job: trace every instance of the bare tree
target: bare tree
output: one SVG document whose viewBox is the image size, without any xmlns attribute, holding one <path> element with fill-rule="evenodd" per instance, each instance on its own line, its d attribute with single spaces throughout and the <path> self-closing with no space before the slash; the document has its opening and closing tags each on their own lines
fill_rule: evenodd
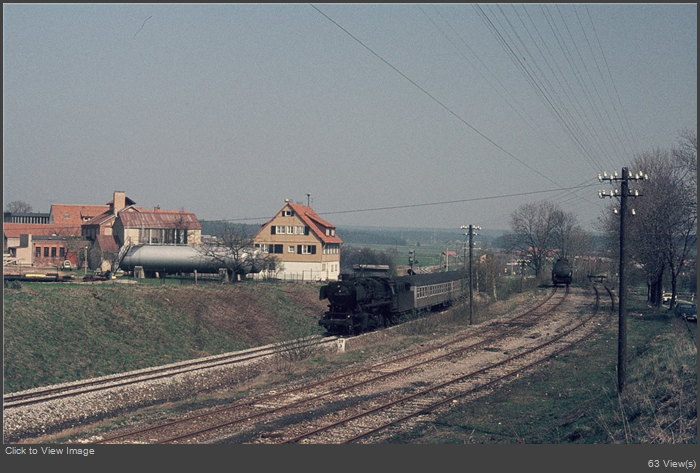
<svg viewBox="0 0 700 473">
<path fill-rule="evenodd" d="M 553 250 L 561 239 L 561 233 L 563 213 L 556 204 L 545 201 L 524 204 L 511 214 L 511 228 L 513 232 L 513 249 L 519 251 L 528 267 L 534 270 L 536 277 L 540 277 L 544 270 L 547 255 L 549 251 Z"/>
<path fill-rule="evenodd" d="M 23 201 L 11 201 L 6 206 L 6 211 L 14 214 L 19 213 L 30 213 L 33 209 L 31 205 Z"/>
<path fill-rule="evenodd" d="M 634 199 L 631 205 L 635 210 L 635 216 L 629 220 L 628 233 L 628 248 L 631 259 L 644 269 L 647 277 L 648 293 L 648 301 L 657 306 L 662 305 L 663 277 L 667 269 L 671 279 L 672 307 L 676 298 L 678 276 L 686 264 L 689 253 L 697 246 L 697 152 L 695 135 L 688 132 L 682 135 L 681 145 L 670 152 L 658 149 L 638 155 L 633 161 L 631 170 L 645 172 L 649 177 L 649 181 L 636 181 L 634 186 L 641 194 L 640 198 Z M 611 235 L 619 235 L 619 230 L 617 222 L 618 217 L 610 211 L 606 218 L 606 225 Z"/>
<path fill-rule="evenodd" d="M 485 292 L 491 296 L 493 301 L 498 301 L 498 286 L 502 277 L 502 269 L 504 265 L 496 253 L 488 250 L 484 250 L 482 255 L 478 259 L 475 266 L 475 274 L 481 288 L 480 292 Z"/>
<path fill-rule="evenodd" d="M 258 259 L 254 253 L 253 246 L 253 235 L 243 227 L 226 224 L 220 231 L 215 242 L 206 243 L 201 246 L 200 250 L 204 256 L 212 260 L 213 264 L 216 264 L 218 268 L 225 268 L 231 282 L 236 282 L 239 275 L 246 274 L 252 269 L 253 265 L 263 265 L 262 257 Z"/>
</svg>

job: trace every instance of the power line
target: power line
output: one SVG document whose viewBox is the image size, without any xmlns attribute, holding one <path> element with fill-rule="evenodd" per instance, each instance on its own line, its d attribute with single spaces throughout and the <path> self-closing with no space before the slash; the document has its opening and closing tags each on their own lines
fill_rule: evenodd
<svg viewBox="0 0 700 473">
<path fill-rule="evenodd" d="M 446 201 L 390 206 L 378 207 L 359 209 L 333 211 L 321 212 L 317 212 L 318 215 L 332 215 L 369 212 L 402 209 L 453 204 L 489 200 L 540 194 L 555 192 L 570 191 L 593 187 L 597 184 L 586 184 L 567 188 L 559 188 L 517 193 L 491 196 L 479 197 Z M 272 216 L 264 217 L 252 217 L 232 219 L 211 220 L 214 221 L 229 222 L 259 220 L 270 220 Z"/>
<path fill-rule="evenodd" d="M 314 4 L 309 4 L 329 21 L 335 25 L 372 54 L 408 81 L 435 102 L 460 121 L 507 155 L 532 171 L 556 185 L 564 187 L 552 179 L 526 163 L 505 149 L 469 123 L 422 87 L 377 53 L 355 36 L 319 9 Z"/>
<path fill-rule="evenodd" d="M 433 8 L 437 14 L 445 23 L 449 28 L 453 34 L 457 36 L 466 49 L 476 58 L 484 69 L 490 74 L 491 78 L 487 78 L 485 74 L 481 71 L 445 32 L 427 13 L 419 4 L 417 6 L 429 20 L 442 34 L 452 45 L 457 51 L 484 80 L 484 82 L 503 98 L 506 103 L 524 122 L 528 126 L 534 131 L 538 132 L 545 136 L 551 145 L 563 153 L 563 151 L 559 144 L 552 138 L 548 134 L 518 101 L 513 96 L 509 90 L 501 81 L 498 77 L 469 45 L 469 44 L 433 3 Z M 524 117 L 520 111 L 510 102 L 514 102 L 522 108 L 527 117 Z M 495 83 L 500 86 L 500 90 L 493 84 Z M 534 127 L 538 127 L 536 131 Z"/>
</svg>

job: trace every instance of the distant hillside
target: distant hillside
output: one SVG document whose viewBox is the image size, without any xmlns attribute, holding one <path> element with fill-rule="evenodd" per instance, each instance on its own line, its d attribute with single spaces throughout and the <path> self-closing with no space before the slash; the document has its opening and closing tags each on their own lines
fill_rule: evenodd
<svg viewBox="0 0 700 473">
<path fill-rule="evenodd" d="M 227 229 L 231 229 L 238 233 L 252 237 L 257 233 L 260 228 L 259 224 L 234 223 L 218 220 L 212 221 L 200 220 L 200 224 L 202 228 L 202 235 L 222 236 Z"/>
<path fill-rule="evenodd" d="M 441 243 L 447 241 L 463 241 L 465 231 L 458 228 L 450 229 L 373 227 L 351 226 L 339 226 L 336 231 L 346 245 L 369 245 L 374 244 L 383 245 L 412 246 L 419 244 Z M 200 220 L 203 235 L 221 236 L 227 228 L 246 235 L 254 236 L 260 228 L 260 224 L 233 223 L 222 221 L 212 221 Z M 506 233 L 505 230 L 479 229 L 479 240 L 489 243 L 494 239 Z"/>
<path fill-rule="evenodd" d="M 351 245 L 370 244 L 381 244 L 403 246 L 421 244 L 441 243 L 447 241 L 463 241 L 465 231 L 458 228 L 454 229 L 408 228 L 376 227 L 338 227 L 338 234 L 343 240 L 345 244 Z M 489 243 L 495 238 L 500 236 L 506 231 L 485 229 L 478 232 L 480 240 Z"/>
</svg>

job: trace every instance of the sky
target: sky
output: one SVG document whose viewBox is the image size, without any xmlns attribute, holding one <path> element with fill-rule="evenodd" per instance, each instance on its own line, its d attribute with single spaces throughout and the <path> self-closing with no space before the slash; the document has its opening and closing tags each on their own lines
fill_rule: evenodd
<svg viewBox="0 0 700 473">
<path fill-rule="evenodd" d="M 3 4 L 3 200 L 28 202 L 35 212 L 49 212 L 51 204 L 106 204 L 119 189 L 142 207 L 192 211 L 201 220 L 226 220 L 235 223 L 262 223 L 282 208 L 286 199 L 308 204 L 340 230 L 345 226 L 453 228 L 471 224 L 494 229 L 509 229 L 510 215 L 523 204 L 548 200 L 576 216 L 580 225 L 592 229 L 607 203 L 597 198 L 598 190 L 612 187 L 598 182 L 597 173 L 620 171 L 640 152 L 675 147 L 683 130 L 697 130 L 697 4 L 215 4 Z"/>
</svg>

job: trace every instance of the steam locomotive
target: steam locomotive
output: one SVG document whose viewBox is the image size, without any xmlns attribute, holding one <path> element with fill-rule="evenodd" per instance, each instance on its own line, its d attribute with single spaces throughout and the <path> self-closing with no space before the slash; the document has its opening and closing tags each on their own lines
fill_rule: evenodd
<svg viewBox="0 0 700 473">
<path fill-rule="evenodd" d="M 408 314 L 432 311 L 448 307 L 468 292 L 469 282 L 468 275 L 461 271 L 412 275 L 399 277 L 379 276 L 350 276 L 340 280 L 331 282 L 320 289 L 320 300 L 329 299 L 329 308 L 318 323 L 331 334 L 346 334 L 351 335 L 397 324 Z"/>
</svg>

